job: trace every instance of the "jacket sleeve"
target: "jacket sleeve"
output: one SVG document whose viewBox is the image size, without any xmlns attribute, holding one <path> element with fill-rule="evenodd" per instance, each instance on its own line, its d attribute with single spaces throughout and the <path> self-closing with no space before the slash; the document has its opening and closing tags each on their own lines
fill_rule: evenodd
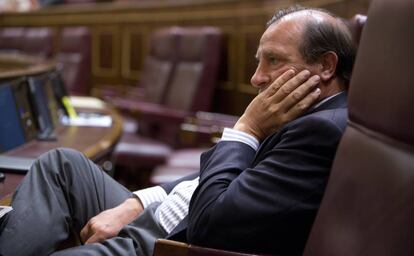
<svg viewBox="0 0 414 256">
<path fill-rule="evenodd" d="M 310 210 L 316 214 L 333 160 L 337 145 L 342 134 L 342 130 L 333 123 L 321 118 L 314 117 L 304 119 L 289 126 L 270 138 L 269 147 L 256 152 L 247 145 L 237 142 L 219 142 L 214 151 L 206 155 L 202 155 L 199 185 L 191 200 L 189 214 L 187 238 L 190 243 L 223 249 L 247 251 L 251 248 L 263 248 L 273 243 L 275 232 L 281 232 L 285 229 L 295 229 L 296 222 L 291 223 L 289 218 Z M 313 218 L 307 224 L 311 226 Z"/>
</svg>

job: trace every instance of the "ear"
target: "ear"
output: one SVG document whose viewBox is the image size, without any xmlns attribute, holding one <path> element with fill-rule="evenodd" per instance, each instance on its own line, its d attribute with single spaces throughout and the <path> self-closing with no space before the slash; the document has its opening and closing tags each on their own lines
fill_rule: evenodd
<svg viewBox="0 0 414 256">
<path fill-rule="evenodd" d="M 327 81 L 331 80 L 334 76 L 335 74 L 338 61 L 338 57 L 336 53 L 332 51 L 328 51 L 321 56 L 319 60 L 321 70 L 320 71 L 320 77 L 322 81 Z"/>
</svg>

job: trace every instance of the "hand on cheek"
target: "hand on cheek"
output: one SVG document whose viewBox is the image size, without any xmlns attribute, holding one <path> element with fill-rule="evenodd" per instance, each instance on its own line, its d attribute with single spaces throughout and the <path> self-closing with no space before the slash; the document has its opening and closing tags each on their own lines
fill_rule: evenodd
<svg viewBox="0 0 414 256">
<path fill-rule="evenodd" d="M 236 124 L 233 129 L 245 132 L 254 136 L 260 141 L 278 130 L 285 124 L 303 114 L 312 104 L 316 102 L 320 94 L 320 90 L 316 88 L 320 81 L 320 77 L 315 75 L 313 77 L 308 70 L 304 70 L 298 73 L 290 69 L 274 80 L 268 88 L 254 98 Z"/>
</svg>

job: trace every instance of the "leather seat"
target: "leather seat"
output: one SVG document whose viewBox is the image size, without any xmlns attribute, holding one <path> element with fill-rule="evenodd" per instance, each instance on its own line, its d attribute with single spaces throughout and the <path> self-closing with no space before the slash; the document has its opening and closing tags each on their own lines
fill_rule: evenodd
<svg viewBox="0 0 414 256">
<path fill-rule="evenodd" d="M 414 245 L 411 238 L 414 237 L 414 121 L 414 74 L 412 70 L 414 63 L 414 34 L 410 32 L 414 21 L 414 2 L 410 0 L 375 0 L 371 4 L 366 25 L 361 40 L 351 83 L 349 97 L 349 124 L 339 146 L 333 168 L 323 200 L 308 241 L 304 255 L 312 256 L 337 255 L 351 255 L 355 256 L 364 255 L 414 255 Z"/>
<path fill-rule="evenodd" d="M 176 65 L 177 60 L 178 34 L 179 27 L 170 27 L 155 30 L 150 36 L 150 48 L 148 56 L 145 57 L 143 69 L 140 73 L 140 79 L 136 86 L 105 85 L 100 86 L 99 90 L 95 90 L 98 95 L 114 105 L 122 111 L 124 133 L 131 133 L 127 136 L 134 140 L 134 137 L 130 135 L 138 132 L 138 126 L 137 117 L 148 102 L 158 104 L 163 102 L 168 86 L 171 82 L 172 75 Z M 123 92 L 118 87 L 125 88 Z"/>
<path fill-rule="evenodd" d="M 166 85 L 165 92 L 160 103 L 146 102 L 130 100 L 111 100 L 115 105 L 132 113 L 136 113 L 139 118 L 139 128 L 138 135 L 126 135 L 114 152 L 114 158 L 117 166 L 115 179 L 125 168 L 136 177 L 140 177 L 142 172 L 146 172 L 144 180 L 141 179 L 140 186 L 148 186 L 148 171 L 157 165 L 163 164 L 173 148 L 178 147 L 178 134 L 182 121 L 196 110 L 208 110 L 216 83 L 221 45 L 221 32 L 216 28 L 206 27 L 198 28 L 175 28 L 178 37 L 177 48 L 171 51 L 176 53 L 171 78 Z M 152 147 L 151 142 L 142 143 L 141 137 L 150 138 L 157 144 L 161 143 L 165 146 L 162 151 L 167 153 L 163 156 L 154 151 L 154 155 L 159 156 L 157 163 L 153 161 L 154 157 L 142 152 L 148 152 L 148 148 Z M 155 164 L 151 167 L 147 166 L 149 161 Z M 122 143 L 129 143 L 130 147 L 125 147 Z M 133 165 L 130 159 L 135 159 Z M 129 150 L 118 150 L 124 148 Z"/>
<path fill-rule="evenodd" d="M 70 95 L 89 95 L 90 90 L 91 64 L 91 37 L 89 27 L 67 27 L 62 29 L 60 37 L 60 48 L 56 56 L 56 61 L 62 65 L 62 77 Z"/>
<path fill-rule="evenodd" d="M 129 90 L 123 95 L 112 93 L 110 88 L 104 91 L 104 99 L 116 106 L 123 114 L 124 131 L 122 137 L 116 147 L 113 154 L 113 159 L 115 166 L 115 178 L 124 185 L 132 189 L 142 184 L 142 180 L 147 180 L 147 173 L 143 171 L 137 174 L 135 171 L 138 167 L 144 170 L 152 169 L 154 165 L 164 161 L 165 157 L 170 154 L 171 148 L 163 143 L 154 141 L 150 135 L 156 127 L 146 133 L 141 128 L 140 135 L 137 134 L 140 127 L 136 116 L 140 117 L 142 109 L 148 104 L 158 104 L 162 102 L 169 84 L 171 83 L 172 75 L 175 68 L 177 58 L 178 36 L 177 27 L 171 27 L 158 29 L 151 34 L 149 55 L 144 59 L 144 66 L 140 76 L 140 80 L 137 86 Z M 138 159 L 136 155 L 143 157 Z"/>
</svg>

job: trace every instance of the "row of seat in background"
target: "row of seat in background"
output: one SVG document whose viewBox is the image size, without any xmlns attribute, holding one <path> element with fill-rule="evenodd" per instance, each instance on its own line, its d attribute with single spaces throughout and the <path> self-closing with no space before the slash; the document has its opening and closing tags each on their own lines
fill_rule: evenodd
<svg viewBox="0 0 414 256">
<path fill-rule="evenodd" d="M 180 147 L 179 134 L 181 125 L 189 116 L 193 116 L 196 111 L 209 111 L 218 79 L 219 66 L 222 49 L 222 34 L 219 28 L 213 27 L 169 27 L 156 30 L 151 34 L 149 43 L 150 47 L 148 56 L 146 56 L 138 85 L 126 90 L 124 95 L 111 94 L 110 90 L 104 91 L 104 98 L 125 113 L 129 113 L 129 117 L 125 118 L 126 127 L 135 127 L 136 129 L 125 131 L 114 152 L 115 170 L 115 178 L 132 189 L 142 186 L 148 185 L 147 176 L 154 167 L 164 163 L 172 150 Z M 129 125 L 131 122 L 136 125 Z"/>
<path fill-rule="evenodd" d="M 64 83 L 58 70 L 53 69 L 34 75 L 15 77 L 11 79 L 2 79 L 0 82 L 0 121 L 0 153 L 6 151 L 10 150 L 34 139 L 38 139 L 49 140 L 54 138 L 54 130 L 58 123 L 60 115 L 68 115 L 67 107 L 64 103 L 64 99 L 67 95 L 66 89 Z"/>
<path fill-rule="evenodd" d="M 63 66 L 63 78 L 70 94 L 75 95 L 88 95 L 91 88 L 90 84 L 91 70 L 91 34 L 89 28 L 85 27 L 63 27 L 59 33 L 56 29 L 48 27 L 6 27 L 0 29 L 0 53 L 21 54 L 29 55 L 39 57 L 45 59 L 54 59 Z"/>
</svg>

